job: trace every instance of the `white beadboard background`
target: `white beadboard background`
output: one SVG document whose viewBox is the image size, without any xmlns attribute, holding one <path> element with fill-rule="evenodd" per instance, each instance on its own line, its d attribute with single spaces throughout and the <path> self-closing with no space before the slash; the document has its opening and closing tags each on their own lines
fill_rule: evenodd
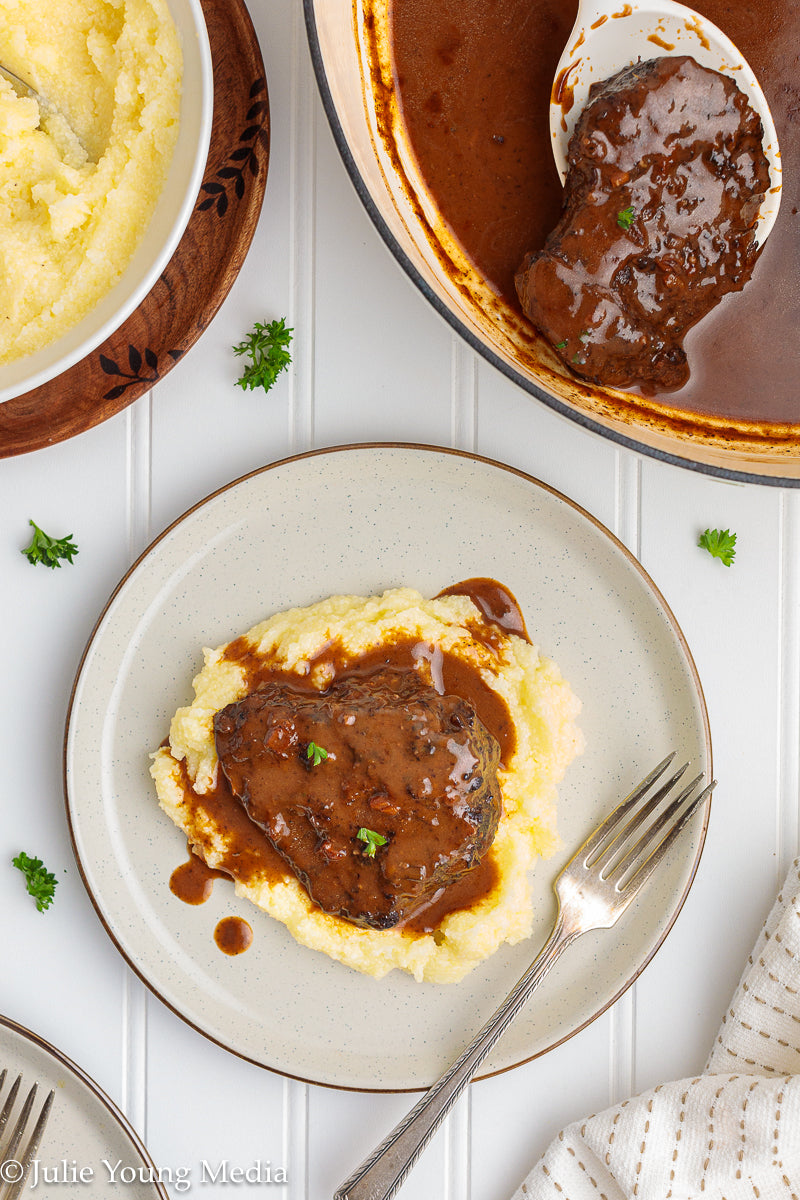
<svg viewBox="0 0 800 1200">
<path fill-rule="evenodd" d="M 62 880 L 55 905 L 45 916 L 36 912 L 11 867 L 0 866 L 0 1011 L 40 1033 L 80 1063 L 123 1108 L 159 1164 L 173 1167 L 224 1158 L 247 1168 L 256 1159 L 288 1171 L 289 1185 L 242 1189 L 286 1200 L 323 1200 L 409 1106 L 409 1096 L 352 1094 L 289 1081 L 234 1058 L 185 1025 L 146 990 L 126 967 L 96 918 L 72 859 L 62 799 L 61 752 L 66 702 L 80 653 L 108 594 L 135 557 L 164 526 L 216 487 L 285 454 L 351 441 L 408 440 L 454 446 L 498 459 L 539 477 L 586 507 L 624 540 L 662 589 L 692 647 L 709 704 L 718 788 L 700 873 L 675 928 L 639 981 L 613 1009 L 572 1040 L 536 1062 L 474 1085 L 400 1192 L 403 1200 L 501 1200 L 511 1193 L 560 1125 L 660 1081 L 699 1072 L 756 933 L 798 844 L 800 699 L 800 491 L 727 483 L 635 455 L 556 417 L 472 354 L 433 312 L 396 265 L 365 215 L 340 162 L 316 93 L 298 0 L 250 0 L 267 70 L 272 114 L 272 152 L 265 205 L 249 258 L 227 301 L 200 341 L 157 387 L 122 414 L 73 441 L 0 463 L 0 609 L 4 631 L 0 865 L 22 847 L 41 855 Z M 267 397 L 237 390 L 231 345 L 263 317 L 287 316 L 295 331 L 293 366 Z M 81 547 L 75 565 L 55 572 L 32 568 L 20 554 L 30 515 L 52 532 L 71 530 Z M 705 526 L 729 527 L 738 533 L 737 561 L 729 571 L 695 547 Z M 215 1185 L 195 1189 L 208 1200 L 243 1190 Z"/>
</svg>

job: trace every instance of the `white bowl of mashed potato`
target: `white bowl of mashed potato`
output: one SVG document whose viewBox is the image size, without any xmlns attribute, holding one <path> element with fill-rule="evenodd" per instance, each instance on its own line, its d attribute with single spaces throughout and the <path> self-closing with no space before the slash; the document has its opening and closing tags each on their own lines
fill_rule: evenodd
<svg viewBox="0 0 800 1200">
<path fill-rule="evenodd" d="M 34 99 L 19 96 L 5 80 L 0 80 L 0 291 L 3 320 L 0 324 L 0 402 L 29 391 L 57 376 L 102 344 L 130 315 L 153 287 L 175 250 L 192 213 L 207 159 L 213 111 L 213 75 L 209 42 L 200 0 L 64 0 L 57 6 L 42 6 L 39 0 L 0 0 L 0 61 L 32 87 L 66 119 L 50 118 Z"/>
</svg>

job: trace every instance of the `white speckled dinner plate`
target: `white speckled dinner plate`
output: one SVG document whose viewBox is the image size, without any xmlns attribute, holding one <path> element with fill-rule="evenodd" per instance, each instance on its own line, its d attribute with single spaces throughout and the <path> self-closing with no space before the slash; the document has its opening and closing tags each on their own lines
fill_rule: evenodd
<svg viewBox="0 0 800 1200">
<path fill-rule="evenodd" d="M 508 991 L 548 933 L 556 912 L 551 880 L 593 826 L 670 749 L 711 773 L 711 752 L 706 709 L 693 661 L 675 619 L 647 574 L 608 530 L 569 500 L 527 475 L 486 459 L 434 447 L 367 444 L 326 450 L 278 462 L 231 484 L 194 507 L 154 542 L 115 590 L 89 642 L 74 686 L 64 747 L 67 806 L 78 864 L 97 912 L 121 952 L 155 993 L 196 1029 L 238 1055 L 282 1073 L 328 1085 L 380 1090 L 424 1087 L 452 1060 Z M 283 926 L 236 897 L 226 880 L 218 880 L 210 901 L 195 908 L 179 902 L 168 889 L 169 873 L 186 858 L 185 838 L 159 809 L 148 772 L 149 754 L 166 735 L 171 714 L 192 697 L 191 680 L 202 664 L 201 647 L 222 644 L 273 612 L 339 593 L 370 594 L 405 584 L 427 595 L 473 575 L 495 577 L 517 595 L 532 638 L 558 664 L 583 702 L 584 755 L 571 766 L 560 790 L 559 826 L 564 851 L 535 869 L 536 924 L 531 941 L 502 949 L 457 985 L 418 984 L 398 971 L 376 982 L 295 943 Z M 687 893 L 699 860 L 709 812 L 705 809 L 681 840 L 678 851 L 614 930 L 585 935 L 564 955 L 486 1063 L 487 1075 L 511 1067 L 551 1048 L 599 1015 L 636 977 L 665 937 Z M 255 932 L 252 948 L 234 959 L 222 955 L 212 939 L 216 922 L 230 913 L 246 917 Z"/>
<path fill-rule="evenodd" d="M 151 1158 L 123 1115 L 97 1084 L 59 1050 L 14 1021 L 0 1015 L 0 1068 L 8 1071 L 2 1097 L 5 1102 L 11 1084 L 21 1073 L 22 1081 L 8 1126 L 15 1122 L 32 1084 L 39 1084 L 33 1112 L 36 1117 L 51 1088 L 56 1094 L 38 1152 L 38 1178 L 30 1174 L 24 1196 L 79 1196 L 84 1200 L 107 1200 L 110 1193 L 122 1193 L 126 1200 L 170 1200 Z M 5 1159 L 0 1166 L 0 1190 L 15 1179 L 17 1159 Z M 161 1179 L 168 1181 L 176 1173 L 162 1168 Z"/>
</svg>

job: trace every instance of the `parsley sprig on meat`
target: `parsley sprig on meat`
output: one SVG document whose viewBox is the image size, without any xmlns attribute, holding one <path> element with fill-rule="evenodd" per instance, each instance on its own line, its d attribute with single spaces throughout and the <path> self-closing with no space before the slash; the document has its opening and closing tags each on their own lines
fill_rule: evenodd
<svg viewBox="0 0 800 1200">
<path fill-rule="evenodd" d="M 322 747 L 312 741 L 308 743 L 306 754 L 307 759 L 311 762 L 313 766 L 317 766 L 328 758 L 328 752 Z"/>
<path fill-rule="evenodd" d="M 375 857 L 377 849 L 387 843 L 387 838 L 374 831 L 361 826 L 356 835 L 359 840 L 365 843 L 363 854 L 367 857 Z"/>
</svg>

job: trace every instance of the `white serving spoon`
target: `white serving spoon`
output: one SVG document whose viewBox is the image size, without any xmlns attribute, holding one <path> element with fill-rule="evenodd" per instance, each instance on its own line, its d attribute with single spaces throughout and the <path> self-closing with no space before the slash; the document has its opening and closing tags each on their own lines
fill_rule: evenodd
<svg viewBox="0 0 800 1200">
<path fill-rule="evenodd" d="M 630 64 L 668 54 L 690 55 L 701 65 L 731 76 L 761 117 L 764 133 L 764 150 L 769 164 L 771 185 L 759 212 L 756 239 L 762 245 L 777 218 L 781 195 L 781 161 L 777 135 L 769 106 L 752 69 L 730 39 L 706 18 L 673 0 L 644 0 L 624 4 L 621 0 L 579 0 L 578 16 L 557 67 L 550 108 L 550 124 L 553 153 L 563 182 L 567 171 L 567 146 L 578 117 L 587 102 L 590 85 L 609 77 Z"/>
</svg>

